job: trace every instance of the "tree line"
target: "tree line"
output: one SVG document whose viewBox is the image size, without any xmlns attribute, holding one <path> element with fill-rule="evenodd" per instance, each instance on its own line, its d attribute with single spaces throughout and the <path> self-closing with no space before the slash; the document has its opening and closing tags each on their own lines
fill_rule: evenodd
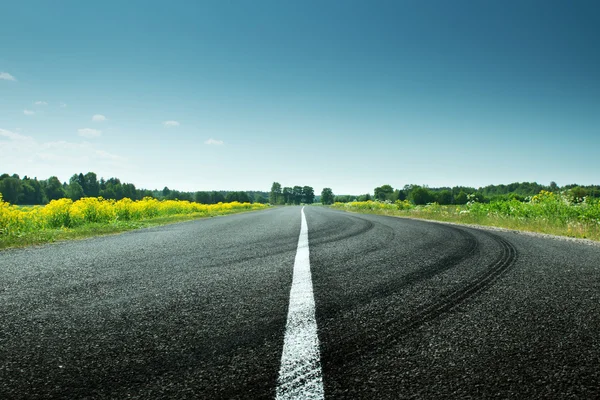
<svg viewBox="0 0 600 400">
<path fill-rule="evenodd" d="M 119 200 L 125 198 L 129 198 L 133 200 L 140 200 L 145 197 L 153 197 L 161 200 L 165 199 L 172 200 L 176 199 L 207 204 L 216 204 L 220 202 L 231 202 L 236 201 L 254 203 L 267 203 L 267 193 L 260 191 L 209 191 L 187 192 L 170 189 L 166 187 L 161 190 L 138 189 L 134 184 L 122 182 L 117 178 L 111 178 L 107 180 L 103 178 L 98 179 L 94 172 L 74 174 L 67 182 L 61 182 L 55 175 L 45 180 L 40 180 L 26 176 L 22 178 L 17 174 L 10 175 L 5 173 L 0 176 L 0 190 L 3 200 L 12 204 L 25 205 L 42 205 L 54 200 L 65 198 L 69 198 L 75 201 L 83 197 L 96 197 L 100 196 L 106 199 L 112 199 Z"/>
<path fill-rule="evenodd" d="M 477 188 L 461 186 L 432 188 L 418 185 L 406 185 L 402 188 L 394 188 L 390 185 L 383 185 L 374 189 L 373 194 L 369 193 L 357 196 L 349 195 L 335 196 L 335 202 L 365 201 L 370 200 L 389 201 L 393 202 L 398 200 L 402 201 L 407 200 L 416 205 L 423 205 L 434 202 L 443 205 L 462 205 L 471 200 L 483 203 L 515 199 L 523 202 L 529 197 L 537 194 L 543 190 L 556 193 L 565 192 L 576 202 L 586 197 L 600 198 L 600 185 L 581 186 L 576 184 L 571 184 L 560 187 L 553 181 L 547 186 L 533 182 L 522 182 L 507 184 L 493 185 Z"/>
<path fill-rule="evenodd" d="M 275 205 L 288 205 L 311 204 L 317 201 L 319 201 L 324 204 L 333 204 L 334 200 L 334 195 L 331 188 L 324 188 L 322 191 L 320 196 L 315 195 L 313 187 L 309 186 L 304 186 L 282 187 L 279 182 L 273 182 L 269 195 L 269 203 Z"/>
</svg>

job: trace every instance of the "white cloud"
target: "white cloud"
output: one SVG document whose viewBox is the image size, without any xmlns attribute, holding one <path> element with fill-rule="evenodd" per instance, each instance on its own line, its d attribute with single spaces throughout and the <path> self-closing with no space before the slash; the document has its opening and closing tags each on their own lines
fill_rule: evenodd
<svg viewBox="0 0 600 400">
<path fill-rule="evenodd" d="M 67 104 L 63 102 L 60 103 L 60 108 L 66 108 L 67 106 Z"/>
<path fill-rule="evenodd" d="M 8 130 L 0 129 L 0 137 L 5 137 L 13 141 L 25 141 L 34 140 L 30 137 L 9 131 Z"/>
<path fill-rule="evenodd" d="M 164 127 L 168 127 L 166 128 L 172 127 L 176 127 L 180 126 L 180 123 L 177 121 L 170 120 L 168 121 L 164 121 L 163 123 Z"/>
<path fill-rule="evenodd" d="M 16 81 L 16 78 L 10 74 L 5 72 L 0 72 L 0 79 L 3 80 Z"/>
<path fill-rule="evenodd" d="M 78 129 L 78 135 L 87 138 L 92 138 L 101 136 L 102 132 L 102 131 L 94 129 L 88 128 L 81 128 L 83 129 Z"/>
<path fill-rule="evenodd" d="M 26 115 L 31 116 L 29 115 L 34 115 L 35 113 L 34 111 L 25 109 L 24 111 L 23 109 L 23 113 Z"/>
<path fill-rule="evenodd" d="M 14 171 L 24 175 L 37 176 L 44 179 L 52 175 L 59 176 L 63 181 L 77 171 L 93 171 L 104 176 L 121 176 L 122 172 L 131 170 L 131 166 L 126 158 L 111 153 L 100 148 L 96 144 L 85 141 L 79 142 L 56 141 L 48 142 L 38 142 L 35 138 L 0 128 L 0 160 L 11 166 Z"/>
<path fill-rule="evenodd" d="M 40 106 L 44 106 L 48 105 L 48 103 L 44 101 L 37 101 L 33 104 Z"/>
<path fill-rule="evenodd" d="M 92 121 L 97 122 L 102 122 L 106 121 L 107 118 L 103 115 L 97 114 L 92 117 Z"/>
<path fill-rule="evenodd" d="M 209 139 L 204 142 L 204 143 L 208 145 L 222 145 L 225 143 L 221 140 L 216 140 L 212 138 Z"/>
</svg>

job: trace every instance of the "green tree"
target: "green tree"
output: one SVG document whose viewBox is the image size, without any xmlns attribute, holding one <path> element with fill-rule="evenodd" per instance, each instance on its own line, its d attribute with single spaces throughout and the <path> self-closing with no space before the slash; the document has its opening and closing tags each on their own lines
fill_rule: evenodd
<svg viewBox="0 0 600 400">
<path fill-rule="evenodd" d="M 465 191 L 461 190 L 454 198 L 454 204 L 463 205 L 467 203 L 468 201 L 467 193 Z"/>
<path fill-rule="evenodd" d="M 324 188 L 321 193 L 321 203 L 325 205 L 329 205 L 333 204 L 334 200 L 334 196 L 333 192 L 331 188 Z"/>
<path fill-rule="evenodd" d="M 286 204 L 293 204 L 293 189 L 290 187 L 285 187 L 284 186 L 282 195 L 283 197 L 283 203 Z"/>
<path fill-rule="evenodd" d="M 427 188 L 420 187 L 414 187 L 410 193 L 410 200 L 416 205 L 424 205 L 430 203 L 434 201 L 434 197 Z"/>
<path fill-rule="evenodd" d="M 304 203 L 308 204 L 312 204 L 314 201 L 315 196 L 313 187 L 308 186 L 304 186 L 302 189 L 302 199 Z"/>
<path fill-rule="evenodd" d="M 301 186 L 295 186 L 292 189 L 293 204 L 299 205 L 302 201 L 303 193 L 303 191 Z"/>
<path fill-rule="evenodd" d="M 55 176 L 51 176 L 47 181 L 45 188 L 45 193 L 48 200 L 49 201 L 55 200 L 66 197 L 66 193 L 65 192 L 62 184 L 59 179 Z"/>
<path fill-rule="evenodd" d="M 83 178 L 84 185 L 82 185 L 86 196 L 91 197 L 95 197 L 99 196 L 100 190 L 100 184 L 97 179 L 97 175 L 93 172 L 88 172 Z"/>
<path fill-rule="evenodd" d="M 67 195 L 71 200 L 75 201 L 80 199 L 84 197 L 84 193 L 83 189 L 77 180 L 70 182 L 67 188 Z"/>
<path fill-rule="evenodd" d="M 235 201 L 243 203 L 246 202 L 250 202 L 249 196 L 248 196 L 246 192 L 240 191 L 236 191 L 238 192 L 229 192 L 225 197 L 225 202 L 233 202 Z"/>
<path fill-rule="evenodd" d="M 273 182 L 269 196 L 269 202 L 272 204 L 281 204 L 282 198 L 282 189 L 281 184 L 277 182 Z"/>
<path fill-rule="evenodd" d="M 209 192 L 200 191 L 195 193 L 194 197 L 194 201 L 198 203 L 205 204 L 209 204 L 211 203 L 210 194 Z"/>
<path fill-rule="evenodd" d="M 254 196 L 254 203 L 266 204 L 268 201 L 265 197 L 260 194 L 256 193 Z"/>
<path fill-rule="evenodd" d="M 452 204 L 453 198 L 451 191 L 447 190 L 442 190 L 436 194 L 436 201 L 441 205 L 447 205 Z"/>
<path fill-rule="evenodd" d="M 393 200 L 394 190 L 390 185 L 383 185 L 380 187 L 376 187 L 374 190 L 374 196 L 376 200 L 385 201 L 383 200 L 388 200 L 392 201 Z"/>
<path fill-rule="evenodd" d="M 2 195 L 3 200 L 12 204 L 17 204 L 21 195 L 23 192 L 23 187 L 21 181 L 18 177 L 18 175 L 16 179 L 13 174 L 13 177 L 6 177 L 0 181 L 0 192 Z"/>
<path fill-rule="evenodd" d="M 212 191 L 211 194 L 211 204 L 217 204 L 221 202 L 225 202 L 225 198 L 223 194 L 219 192 L 216 191 Z"/>
<path fill-rule="evenodd" d="M 137 200 L 137 191 L 135 185 L 130 183 L 127 183 L 122 185 L 123 195 L 124 198 L 128 198 L 133 200 Z"/>
</svg>

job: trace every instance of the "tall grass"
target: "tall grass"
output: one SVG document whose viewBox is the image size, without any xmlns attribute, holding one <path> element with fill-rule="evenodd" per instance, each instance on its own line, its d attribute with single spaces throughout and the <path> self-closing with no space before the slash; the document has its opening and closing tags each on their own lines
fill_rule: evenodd
<svg viewBox="0 0 600 400">
<path fill-rule="evenodd" d="M 471 200 L 466 206 L 441 206 L 436 203 L 429 204 L 424 206 L 415 206 L 407 201 L 398 201 L 394 203 L 373 201 L 344 203 L 335 203 L 333 207 L 349 211 L 411 217 L 469 224 L 475 224 L 500 227 L 596 240 L 600 240 L 600 200 L 591 198 L 573 199 L 563 194 L 555 194 L 550 192 L 543 191 L 524 202 L 516 200 L 502 201 L 487 203 L 479 203 Z"/>
</svg>

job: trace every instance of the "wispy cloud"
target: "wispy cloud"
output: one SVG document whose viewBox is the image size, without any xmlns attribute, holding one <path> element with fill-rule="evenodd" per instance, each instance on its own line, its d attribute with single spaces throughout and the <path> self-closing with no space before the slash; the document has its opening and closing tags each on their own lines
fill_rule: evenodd
<svg viewBox="0 0 600 400">
<path fill-rule="evenodd" d="M 1 80 L 16 81 L 16 78 L 10 74 L 5 72 L 0 72 L 0 78 Z"/>
<path fill-rule="evenodd" d="M 47 102 L 43 101 L 38 101 L 34 102 L 35 105 L 42 106 L 47 106 L 48 104 Z"/>
<path fill-rule="evenodd" d="M 60 108 L 66 108 L 67 106 L 67 104 L 63 102 L 60 103 Z"/>
<path fill-rule="evenodd" d="M 93 115 L 92 120 L 94 122 L 103 122 L 107 120 L 107 119 L 104 115 L 96 114 L 97 115 Z"/>
<path fill-rule="evenodd" d="M 102 132 L 102 131 L 94 129 L 88 128 L 81 128 L 83 129 L 78 129 L 78 135 L 87 138 L 92 138 L 101 136 Z"/>
<path fill-rule="evenodd" d="M 5 137 L 11 140 L 16 141 L 28 141 L 33 140 L 32 138 L 21 134 L 2 129 L 0 129 L 0 137 Z"/>
<path fill-rule="evenodd" d="M 163 122 L 163 126 L 168 128 L 171 127 L 179 127 L 180 125 L 180 123 L 178 121 L 170 120 L 169 121 L 165 121 Z"/>
<path fill-rule="evenodd" d="M 39 142 L 35 138 L 0 128 L 0 159 L 10 165 L 13 170 L 28 175 L 46 177 L 52 175 L 68 177 L 75 171 L 91 170 L 109 175 L 115 175 L 124 170 L 129 170 L 131 166 L 126 158 L 108 152 L 100 148 L 96 144 L 85 141 L 79 142 L 58 141 L 48 142 Z"/>
<path fill-rule="evenodd" d="M 204 143 L 208 145 L 222 145 L 225 143 L 221 140 L 216 140 L 212 138 L 209 139 L 204 142 Z"/>
<path fill-rule="evenodd" d="M 23 113 L 26 115 L 30 116 L 35 114 L 35 112 L 34 111 L 25 109 L 24 111 L 23 109 Z"/>
</svg>

